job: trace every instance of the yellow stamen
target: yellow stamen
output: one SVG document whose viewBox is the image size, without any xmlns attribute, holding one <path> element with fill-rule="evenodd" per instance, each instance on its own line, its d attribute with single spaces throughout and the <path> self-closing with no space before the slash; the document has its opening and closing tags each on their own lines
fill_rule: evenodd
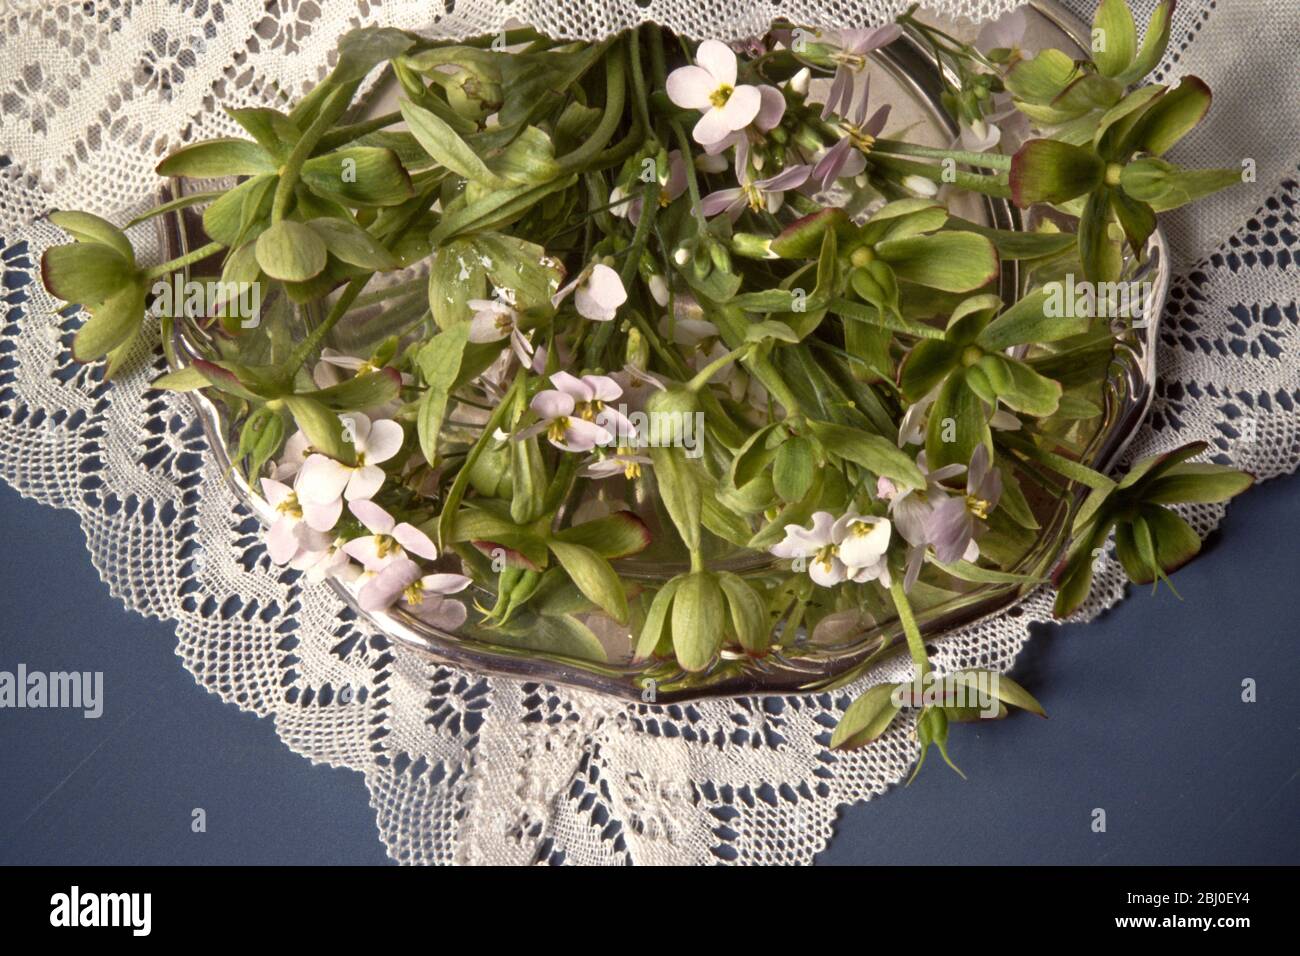
<svg viewBox="0 0 1300 956">
<path fill-rule="evenodd" d="M 547 430 L 547 438 L 553 442 L 559 442 L 563 441 L 569 427 L 569 418 L 562 416 L 552 421 Z"/>
<path fill-rule="evenodd" d="M 575 405 L 575 411 L 579 417 L 586 421 L 594 421 L 599 413 L 605 408 L 602 400 L 595 399 L 589 402 L 577 402 Z"/>
<path fill-rule="evenodd" d="M 710 103 L 716 108 L 721 108 L 725 106 L 734 91 L 732 86 L 723 84 L 710 94 Z"/>
<path fill-rule="evenodd" d="M 300 520 L 303 516 L 303 511 L 295 493 L 291 491 L 287 498 L 276 507 L 277 512 L 278 512 Z"/>
<path fill-rule="evenodd" d="M 977 498 L 973 494 L 966 496 L 966 504 L 968 511 L 976 517 L 982 520 L 987 520 L 991 506 L 991 503 L 985 500 Z"/>
<path fill-rule="evenodd" d="M 404 589 L 403 596 L 405 601 L 410 605 L 417 606 L 423 602 L 424 598 L 424 589 L 421 581 L 416 581 Z"/>
<path fill-rule="evenodd" d="M 396 551 L 399 547 L 396 541 L 393 537 L 386 535 L 375 535 L 377 556 L 382 558 Z"/>
</svg>

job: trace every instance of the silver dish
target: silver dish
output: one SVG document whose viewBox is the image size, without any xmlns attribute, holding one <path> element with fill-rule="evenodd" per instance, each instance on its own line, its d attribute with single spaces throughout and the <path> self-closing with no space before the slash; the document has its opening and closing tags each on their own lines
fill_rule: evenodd
<svg viewBox="0 0 1300 956">
<path fill-rule="evenodd" d="M 609 661 L 599 662 L 532 648 L 526 642 L 504 643 L 495 633 L 474 628 L 475 613 L 458 634 L 439 631 L 401 611 L 373 613 L 361 612 L 349 590 L 336 581 L 329 582 L 341 598 L 385 636 L 442 662 L 486 674 L 496 674 L 598 691 L 623 699 L 671 703 L 707 697 L 802 693 L 840 685 L 904 645 L 898 620 L 864 617 L 859 624 L 829 638 L 803 632 L 781 637 L 772 653 L 762 659 L 726 654 L 707 672 L 691 675 L 666 662 L 632 663 L 629 636 L 606 619 L 586 621 L 605 646 Z M 1130 280 L 1150 283 L 1143 314 L 1151 319 L 1117 332 L 1115 348 L 1103 394 L 1104 414 L 1087 444 L 1084 460 L 1103 472 L 1116 462 L 1147 413 L 1152 396 L 1157 323 L 1167 293 L 1168 271 L 1164 236 L 1159 230 L 1151 238 L 1141 265 L 1132 264 Z M 939 104 L 940 87 L 931 55 L 906 35 L 876 55 L 873 96 L 912 113 L 932 145 L 947 145 L 956 133 Z M 1013 606 L 1031 590 L 1030 585 L 978 585 L 917 614 L 927 641 Z M 274 510 L 229 466 L 234 425 L 224 407 L 197 393 L 190 393 L 214 454 L 241 501 L 266 524 L 274 520 Z M 1072 516 L 1085 491 L 1077 487 L 1063 499 L 1047 503 L 1038 540 L 1012 571 L 1041 577 L 1063 553 Z M 1034 2 L 1026 42 L 1084 49 L 1088 28 L 1055 2 Z M 201 219 L 184 213 L 167 216 L 162 225 L 166 255 L 172 258 L 201 243 Z M 1002 228 L 1023 229 L 1020 214 L 1009 202 L 974 198 L 959 213 Z M 671 555 L 643 555 L 617 566 L 627 580 L 662 580 L 681 568 Z M 172 351 L 176 365 L 210 355 L 211 344 L 202 330 L 178 321 Z M 1004 263 L 1001 292 L 1006 301 L 1015 298 L 1027 280 L 1016 262 Z M 489 607 L 494 595 L 483 589 L 474 596 Z M 747 569 L 762 574 L 762 565 Z"/>
</svg>

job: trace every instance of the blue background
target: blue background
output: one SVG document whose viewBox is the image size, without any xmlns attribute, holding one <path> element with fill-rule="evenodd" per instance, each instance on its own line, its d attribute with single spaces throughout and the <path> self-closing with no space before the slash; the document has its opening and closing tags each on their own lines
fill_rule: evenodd
<svg viewBox="0 0 1300 956">
<path fill-rule="evenodd" d="M 1086 626 L 1042 627 L 1012 673 L 1046 704 L 1049 721 L 1022 714 L 996 724 L 955 727 L 950 752 L 970 777 L 964 782 L 933 757 L 912 787 L 843 811 L 830 846 L 818 859 L 825 863 L 1009 863 L 1208 864 L 1300 863 L 1300 788 L 1297 784 L 1297 731 L 1300 727 L 1300 560 L 1300 513 L 1294 479 L 1263 484 L 1236 502 L 1201 558 L 1174 578 L 1182 596 L 1135 594 L 1105 617 Z M 76 516 L 27 502 L 0 482 L 0 669 L 103 671 L 105 711 L 97 721 L 67 710 L 0 710 L 0 863 L 235 863 L 386 864 L 363 781 L 352 771 L 313 766 L 280 743 L 270 722 L 241 712 L 198 687 L 175 655 L 172 625 L 129 614 L 110 596 L 90 563 Z M 1258 703 L 1241 702 L 1242 679 L 1257 681 Z M 195 807 L 206 810 L 207 833 L 190 832 Z M 1092 832 L 1092 810 L 1105 809 L 1107 832 Z"/>
</svg>

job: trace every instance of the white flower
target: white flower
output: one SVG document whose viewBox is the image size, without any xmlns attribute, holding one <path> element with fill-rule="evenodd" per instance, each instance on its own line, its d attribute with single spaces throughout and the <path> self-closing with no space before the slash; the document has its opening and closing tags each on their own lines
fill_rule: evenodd
<svg viewBox="0 0 1300 956">
<path fill-rule="evenodd" d="M 277 518 L 267 531 L 266 543 L 268 554 L 274 564 L 298 567 L 303 557 L 326 550 L 332 537 L 325 533 L 328 529 L 315 530 L 304 518 L 304 510 L 292 488 L 276 479 L 262 478 L 261 483 L 264 496 L 277 513 Z"/>
<path fill-rule="evenodd" d="M 694 127 L 692 135 L 696 142 L 706 146 L 719 142 L 732 132 L 744 129 L 756 118 L 762 105 L 762 95 L 758 87 L 746 85 L 736 86 L 737 59 L 731 48 L 716 40 L 705 40 L 696 48 L 696 65 L 682 67 L 672 72 L 667 79 L 667 93 L 673 103 L 681 108 L 702 110 L 704 114 Z"/>
<path fill-rule="evenodd" d="M 363 610 L 371 612 L 386 610 L 399 600 L 402 607 L 432 626 L 445 630 L 454 630 L 467 620 L 467 610 L 461 602 L 447 597 L 463 590 L 471 584 L 471 579 L 463 575 L 446 573 L 422 574 L 418 564 L 404 557 L 400 557 L 388 564 L 380 571 L 367 577 L 358 590 L 358 603 Z"/>
<path fill-rule="evenodd" d="M 580 315 L 594 321 L 609 321 L 615 318 L 617 308 L 627 300 L 627 293 L 619 275 L 614 269 L 602 263 L 596 263 L 583 270 L 576 279 L 557 292 L 552 299 L 552 304 L 555 308 L 576 289 L 575 305 Z"/>
<path fill-rule="evenodd" d="M 282 457 L 272 470 L 272 476 L 276 481 L 286 482 L 292 480 L 299 472 L 308 455 L 309 449 L 309 441 L 304 432 L 298 430 L 289 438 L 284 447 Z"/>
<path fill-rule="evenodd" d="M 1001 138 L 1001 130 L 997 124 L 987 121 L 981 117 L 968 124 L 963 121 L 959 138 L 962 149 L 971 152 L 984 152 L 992 149 L 997 146 Z"/>
<path fill-rule="evenodd" d="M 373 422 L 363 414 L 355 413 L 351 416 L 356 456 L 356 465 L 346 465 L 323 454 L 313 454 L 307 457 L 295 480 L 295 491 L 303 506 L 305 521 L 318 530 L 331 530 L 341 513 L 343 500 L 351 501 L 371 498 L 383 485 L 385 473 L 378 465 L 390 459 L 400 450 L 404 438 L 401 426 L 392 420 L 383 419 Z"/>
<path fill-rule="evenodd" d="M 795 524 L 785 526 L 786 538 L 769 550 L 777 557 L 806 560 L 809 577 L 820 586 L 831 587 L 848 580 L 860 583 L 878 579 L 885 587 L 891 583 L 885 555 L 891 538 L 892 528 L 889 519 L 847 513 L 838 519 L 828 512 L 817 512 L 812 516 L 813 524 L 811 530 Z"/>
<path fill-rule="evenodd" d="M 635 436 L 635 430 L 630 421 L 618 411 L 606 407 L 606 403 L 620 397 L 623 389 L 609 376 L 586 375 L 579 378 L 567 372 L 559 372 L 550 377 L 556 388 L 539 392 L 530 403 L 530 408 L 542 420 L 514 436 L 517 441 L 544 432 L 551 443 L 562 450 L 587 453 L 598 446 L 610 445 L 621 438 Z"/>
<path fill-rule="evenodd" d="M 472 299 L 467 302 L 468 307 L 475 311 L 468 330 L 468 341 L 481 344 L 499 341 L 509 336 L 511 348 L 523 367 L 530 367 L 533 361 L 534 349 L 530 341 L 519 328 L 519 313 L 512 305 L 500 299 Z"/>
<path fill-rule="evenodd" d="M 394 560 L 407 557 L 408 552 L 431 561 L 437 559 L 438 551 L 431 539 L 416 527 L 406 522 L 399 523 L 384 509 L 370 500 L 351 501 L 348 508 L 373 533 L 347 541 L 343 548 L 346 553 L 360 562 L 369 571 L 381 571 Z"/>
</svg>

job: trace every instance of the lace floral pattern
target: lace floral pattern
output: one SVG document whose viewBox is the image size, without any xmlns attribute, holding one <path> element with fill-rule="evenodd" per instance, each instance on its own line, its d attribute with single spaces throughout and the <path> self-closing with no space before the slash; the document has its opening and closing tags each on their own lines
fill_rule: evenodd
<svg viewBox="0 0 1300 956">
<path fill-rule="evenodd" d="M 410 2 L 325 5 L 321 0 L 184 0 L 10 5 L 0 18 L 0 472 L 26 496 L 79 513 L 94 562 L 111 589 L 130 609 L 176 622 L 179 654 L 198 682 L 224 699 L 273 720 L 286 745 L 307 758 L 363 772 L 387 851 L 400 862 L 805 863 L 826 843 L 839 805 L 880 795 L 907 772 L 917 752 L 908 727 L 896 728 L 871 747 L 847 755 L 828 751 L 829 734 L 851 693 L 632 707 L 575 691 L 468 674 L 395 647 L 366 629 L 331 593 L 269 563 L 252 517 L 226 488 L 186 399 L 146 389 L 161 360 L 141 347 L 134 372 L 110 389 L 70 358 L 70 340 L 82 318 L 52 302 L 33 274 L 42 249 L 63 236 L 40 217 L 51 209 L 76 205 L 122 221 L 151 204 L 156 159 L 184 141 L 235 132 L 214 104 L 284 104 L 325 74 L 336 35 L 356 23 L 381 23 L 463 34 L 496 30 L 511 15 L 573 36 L 600 36 L 648 17 L 695 35 L 737 37 L 755 31 L 774 14 L 832 25 L 881 21 L 905 0 L 801 0 L 784 4 L 618 0 L 567 2 L 470 0 L 440 18 L 441 6 Z M 1293 470 L 1300 459 L 1300 346 L 1293 274 L 1298 253 L 1297 110 L 1269 115 L 1267 135 L 1238 109 L 1247 68 L 1281 87 L 1276 102 L 1295 104 L 1297 29 L 1274 3 L 1202 0 L 1180 4 L 1164 78 L 1197 71 L 1221 94 L 1215 112 L 1182 160 L 1196 166 L 1237 164 L 1224 150 L 1252 150 L 1256 182 L 1169 224 L 1181 265 L 1162 327 L 1158 391 L 1151 418 L 1131 452 L 1136 457 L 1202 437 L 1212 442 L 1219 458 L 1267 478 Z M 1050 599 L 1038 592 L 1017 607 L 943 640 L 938 666 L 1010 668 L 1032 622 L 1050 620 Z M 1122 576 L 1106 554 L 1083 620 L 1122 599 Z M 937 5 L 953 15 L 990 16 L 1012 5 L 1009 0 L 957 0 Z M 1223 509 L 1205 506 L 1187 512 L 1202 534 L 1217 525 Z M 901 660 L 881 667 L 865 681 L 908 679 L 910 665 Z M 143 229 L 139 251 L 157 255 Z M 1233 55 L 1250 44 L 1251 60 Z"/>
</svg>

